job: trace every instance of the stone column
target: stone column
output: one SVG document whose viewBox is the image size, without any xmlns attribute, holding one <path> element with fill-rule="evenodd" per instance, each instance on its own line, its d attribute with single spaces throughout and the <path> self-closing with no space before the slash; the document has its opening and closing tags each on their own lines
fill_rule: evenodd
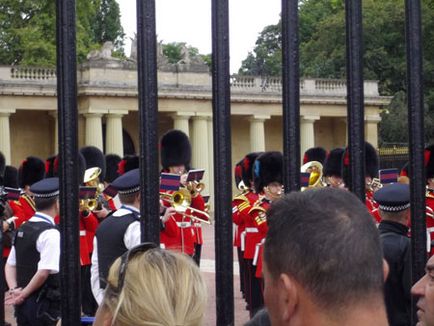
<svg viewBox="0 0 434 326">
<path fill-rule="evenodd" d="M 6 164 L 10 165 L 11 163 L 11 148 L 10 125 L 10 115 L 15 112 L 15 110 L 11 110 L 3 111 L 4 110 L 0 111 L 0 150 L 3 154 L 5 158 Z"/>
<path fill-rule="evenodd" d="M 86 119 L 85 136 L 85 146 L 94 146 L 98 148 L 103 152 L 103 145 L 102 122 L 102 114 L 98 113 L 87 113 L 83 115 Z"/>
<path fill-rule="evenodd" d="M 374 148 L 378 148 L 378 124 L 381 120 L 381 116 L 366 116 L 365 119 L 365 140 L 374 146 Z"/>
<path fill-rule="evenodd" d="M 202 168 L 206 170 L 204 175 L 203 182 L 207 185 L 209 185 L 209 169 L 208 158 L 209 154 L 208 133 L 208 124 L 207 120 L 209 115 L 208 116 L 204 115 L 205 116 L 195 116 L 191 119 L 193 120 L 191 137 L 192 153 L 192 160 L 191 164 L 193 168 Z"/>
<path fill-rule="evenodd" d="M 54 135 L 54 139 L 52 151 L 53 154 L 57 154 L 58 152 L 58 134 L 59 130 L 58 125 L 58 116 L 57 111 L 52 111 L 48 114 L 54 119 L 54 126 L 53 131 Z"/>
<path fill-rule="evenodd" d="M 175 113 L 177 114 L 173 114 L 172 116 L 174 123 L 174 127 L 172 128 L 177 129 L 183 131 L 188 137 L 189 135 L 189 120 L 192 115 L 194 115 L 194 113 Z"/>
<path fill-rule="evenodd" d="M 250 126 L 250 148 L 251 152 L 265 151 L 265 131 L 264 124 L 265 120 L 269 119 L 271 117 L 267 116 L 256 116 L 256 115 L 249 118 Z"/>
<path fill-rule="evenodd" d="M 210 201 L 209 199 L 210 206 L 210 210 L 214 212 L 214 164 L 213 141 L 213 120 L 211 116 L 207 118 L 208 132 L 208 176 L 209 182 L 206 186 L 204 193 L 210 195 Z"/>
<path fill-rule="evenodd" d="M 304 152 L 308 149 L 315 146 L 314 122 L 320 118 L 316 116 L 303 116 L 301 117 L 300 118 L 300 144 L 301 158 L 303 159 Z"/>
<path fill-rule="evenodd" d="M 106 129 L 105 152 L 108 154 L 116 154 L 122 157 L 124 156 L 123 141 L 122 116 L 124 115 L 117 113 L 110 113 L 106 115 Z"/>
</svg>

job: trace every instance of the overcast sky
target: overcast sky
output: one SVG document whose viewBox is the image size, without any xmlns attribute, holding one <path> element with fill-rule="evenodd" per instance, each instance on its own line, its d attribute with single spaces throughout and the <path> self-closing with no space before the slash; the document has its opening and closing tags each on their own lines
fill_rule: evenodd
<svg viewBox="0 0 434 326">
<path fill-rule="evenodd" d="M 158 41 L 162 40 L 164 43 L 173 42 L 185 42 L 189 45 L 198 48 L 200 53 L 205 54 L 211 53 L 211 0 L 156 0 L 156 25 Z M 229 0 L 230 32 L 231 73 L 236 73 L 242 61 L 253 48 L 257 37 L 264 27 L 278 22 L 281 6 L 281 0 Z M 136 27 L 136 0 L 117 0 L 120 4 L 122 24 L 127 37 L 133 37 Z M 130 53 L 130 39 L 126 43 L 126 54 Z"/>
</svg>

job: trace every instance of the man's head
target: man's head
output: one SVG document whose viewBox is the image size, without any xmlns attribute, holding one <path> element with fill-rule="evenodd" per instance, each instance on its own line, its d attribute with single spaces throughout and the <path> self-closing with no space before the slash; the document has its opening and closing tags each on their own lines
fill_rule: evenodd
<svg viewBox="0 0 434 326">
<path fill-rule="evenodd" d="M 59 210 L 58 198 L 59 194 L 59 178 L 55 177 L 43 179 L 35 183 L 30 187 L 30 191 L 32 194 L 35 202 L 36 210 L 42 212 L 46 213 L 53 217 L 58 214 Z"/>
<path fill-rule="evenodd" d="M 322 314 L 332 319 L 344 315 L 352 307 L 361 304 L 369 304 L 373 302 L 382 302 L 383 277 L 383 262 L 381 245 L 377 229 L 365 207 L 352 193 L 343 190 L 324 188 L 322 189 L 291 193 L 273 204 L 267 214 L 269 228 L 265 243 L 264 254 L 265 301 L 271 317 L 273 325 L 291 324 L 296 315 L 307 311 L 306 306 L 313 308 L 310 313 Z"/>
<path fill-rule="evenodd" d="M 386 185 L 374 193 L 374 199 L 379 205 L 379 211 L 381 216 L 383 220 L 387 220 L 392 221 L 406 225 L 408 225 L 410 214 L 410 190 L 408 184 L 397 183 L 393 183 L 389 185 Z"/>
<path fill-rule="evenodd" d="M 411 288 L 412 295 L 418 297 L 417 306 L 418 309 L 417 314 L 419 321 L 417 325 L 422 326 L 434 326 L 434 256 L 429 259 L 426 265 L 426 274 Z"/>
<path fill-rule="evenodd" d="M 115 179 L 110 186 L 117 190 L 121 203 L 138 207 L 140 206 L 140 173 L 139 169 L 134 169 L 129 171 Z"/>
</svg>

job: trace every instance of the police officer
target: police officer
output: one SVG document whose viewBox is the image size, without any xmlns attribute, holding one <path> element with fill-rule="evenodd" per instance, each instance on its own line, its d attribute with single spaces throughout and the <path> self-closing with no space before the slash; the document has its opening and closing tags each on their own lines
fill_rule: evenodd
<svg viewBox="0 0 434 326">
<path fill-rule="evenodd" d="M 385 300 L 389 322 L 391 326 L 411 325 L 411 243 L 408 237 L 408 226 L 410 214 L 410 190 L 407 184 L 394 183 L 383 187 L 374 193 L 374 199 L 379 205 L 379 212 L 382 219 L 379 225 L 380 236 L 383 248 L 384 257 L 389 265 L 390 272 L 385 284 Z"/>
<path fill-rule="evenodd" d="M 139 169 L 133 169 L 114 180 L 111 186 L 115 188 L 118 192 L 119 198 L 122 204 L 120 209 L 109 215 L 101 222 L 96 232 L 94 243 L 94 250 L 92 256 L 91 279 L 92 292 L 98 304 L 101 304 L 103 296 L 109 269 L 112 263 L 125 252 L 141 242 L 140 221 L 140 174 Z M 177 229 L 176 224 L 170 217 L 174 210 L 169 207 L 161 218 L 162 223 L 167 228 L 172 228 Z M 169 224 L 171 220 L 174 224 Z"/>
<path fill-rule="evenodd" d="M 60 234 L 55 225 L 54 218 L 59 212 L 58 196 L 59 192 L 59 178 L 47 178 L 33 184 L 30 189 L 35 201 L 36 213 L 18 229 L 13 246 L 5 267 L 6 280 L 10 290 L 5 302 L 15 305 L 17 321 L 18 325 L 55 325 L 60 316 L 60 295 L 57 274 L 59 270 L 60 248 Z"/>
</svg>

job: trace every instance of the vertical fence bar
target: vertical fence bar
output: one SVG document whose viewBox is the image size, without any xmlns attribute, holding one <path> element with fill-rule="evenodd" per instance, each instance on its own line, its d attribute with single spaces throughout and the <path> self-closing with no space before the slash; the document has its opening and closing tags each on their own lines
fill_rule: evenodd
<svg viewBox="0 0 434 326">
<path fill-rule="evenodd" d="M 282 70 L 283 96 L 283 130 L 284 178 L 285 192 L 296 191 L 300 189 L 300 90 L 299 67 L 299 38 L 298 15 L 298 0 L 282 0 L 282 58 L 283 66 Z"/>
<path fill-rule="evenodd" d="M 5 322 L 5 306 L 3 303 L 0 308 L 0 326 L 4 326 Z M 0 278 L 0 285 L 3 286 L 3 289 L 7 288 L 4 272 L 2 272 Z M 3 252 L 4 246 L 3 247 L 4 237 L 4 233 L 2 230 L 0 233 L 0 248 L 1 252 Z M 4 295 L 4 291 L 0 291 L 0 302 L 4 302 L 5 297 Z M 1 271 L 3 271 L 5 266 L 4 267 L 3 259 L 0 264 Z"/>
<path fill-rule="evenodd" d="M 59 144 L 60 168 L 59 172 L 60 180 L 60 211 L 61 221 L 60 225 L 61 237 L 61 262 L 60 269 L 62 300 L 61 308 L 62 316 L 62 325 L 74 326 L 80 324 L 81 312 L 79 246 L 79 221 L 77 216 L 79 209 L 78 191 L 79 179 L 77 168 L 78 164 L 78 158 L 77 85 L 75 31 L 75 0 L 57 0 L 57 92 L 58 102 Z"/>
<path fill-rule="evenodd" d="M 409 135 L 411 188 L 411 214 L 412 236 L 412 278 L 413 284 L 424 274 L 424 270 L 427 257 L 426 250 L 425 193 L 426 189 L 424 161 L 424 126 L 423 103 L 422 60 L 421 12 L 420 0 L 406 0 L 406 32 L 407 66 L 408 118 Z M 416 316 L 413 312 L 413 318 Z"/>
<path fill-rule="evenodd" d="M 363 53 L 362 49 L 363 45 L 362 34 L 362 15 L 361 0 L 345 0 L 346 26 L 346 55 L 347 77 L 347 117 L 348 139 L 350 162 L 350 181 L 349 189 L 364 202 L 365 200 L 365 156 L 364 133 L 364 101 L 363 78 Z"/>
<path fill-rule="evenodd" d="M 155 4 L 155 0 L 137 0 L 137 50 L 138 84 L 140 139 L 141 194 L 141 235 L 142 241 L 150 241 L 159 244 L 160 240 L 159 207 L 159 195 L 157 190 L 159 189 L 158 148 L 158 94 L 157 71 Z"/>
<path fill-rule="evenodd" d="M 214 164 L 216 168 L 214 174 L 215 200 L 215 223 L 215 246 L 216 268 L 216 303 L 217 325 L 234 325 L 233 269 L 232 227 L 231 210 L 231 137 L 230 120 L 231 116 L 230 103 L 229 62 L 229 17 L 228 0 L 212 0 L 212 71 L 213 113 L 214 147 Z"/>
</svg>

